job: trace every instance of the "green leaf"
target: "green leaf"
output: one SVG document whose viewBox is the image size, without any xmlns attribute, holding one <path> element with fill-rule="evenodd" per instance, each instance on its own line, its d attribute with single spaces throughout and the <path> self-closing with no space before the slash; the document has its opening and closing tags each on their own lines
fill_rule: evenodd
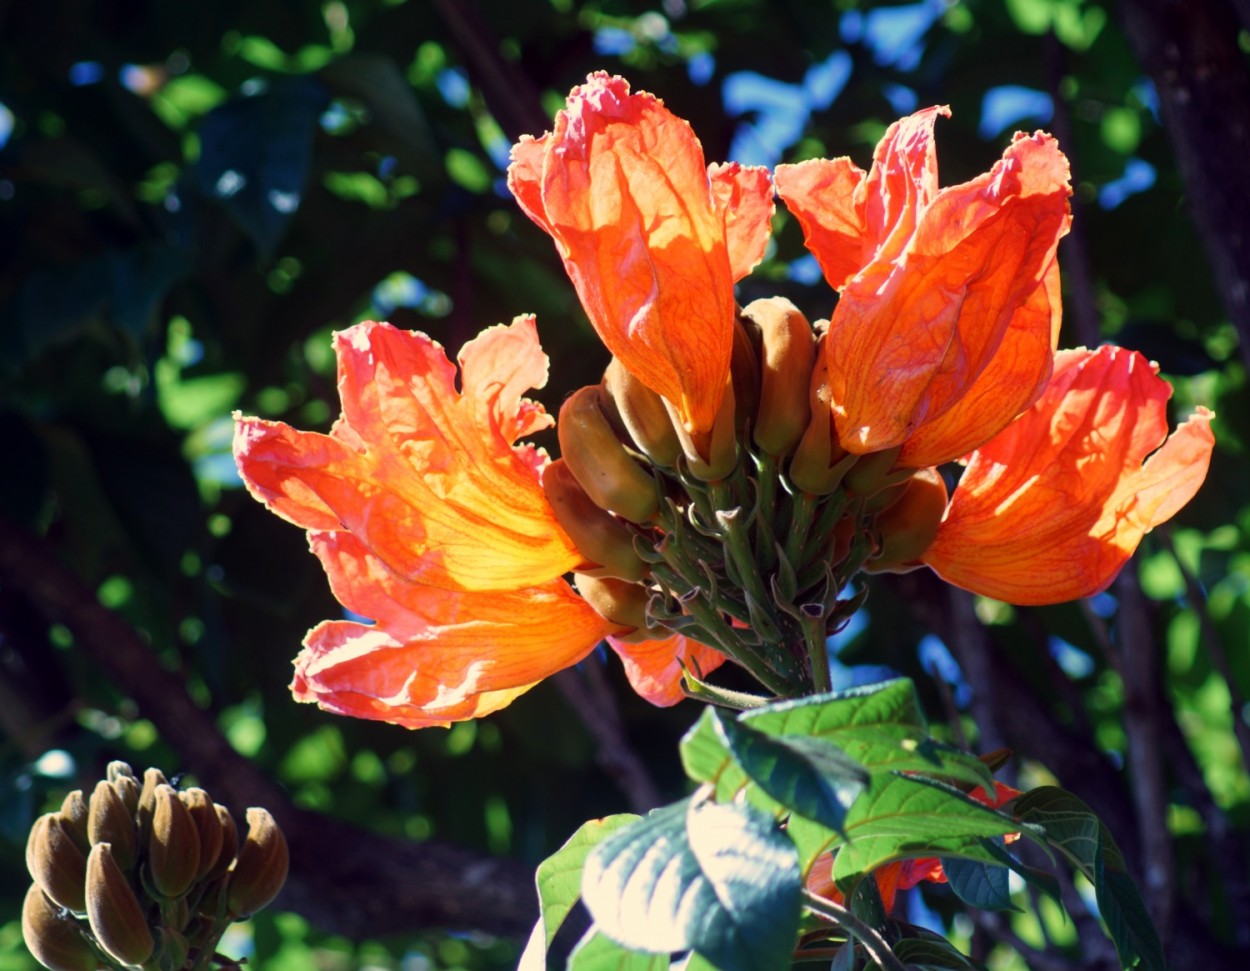
<svg viewBox="0 0 1250 971">
<path fill-rule="evenodd" d="M 851 888 L 864 875 L 892 860 L 913 857 L 957 855 L 992 863 L 996 860 L 980 843 L 979 837 L 1001 836 L 1018 830 L 1019 824 L 1006 815 L 973 800 L 957 790 L 932 781 L 910 776 L 874 776 L 871 789 L 859 798 L 848 814 L 845 827 L 849 838 L 835 858 L 833 876 L 840 887 Z"/>
<path fill-rule="evenodd" d="M 746 804 L 720 805 L 688 800 L 656 811 L 606 839 L 586 859 L 581 894 L 600 931 L 624 947 L 658 954 L 696 950 L 722 971 L 772 971 L 787 964 L 798 928 L 802 883 L 795 849 L 768 814 Z"/>
<path fill-rule="evenodd" d="M 670 965 L 668 954 L 651 954 L 625 949 L 600 932 L 592 925 L 571 953 L 567 966 L 567 971 L 667 971 Z"/>
<path fill-rule="evenodd" d="M 893 948 L 895 955 L 912 971 L 951 971 L 974 971 L 975 966 L 951 944 L 935 936 L 922 938 L 910 938 L 899 941 Z"/>
<path fill-rule="evenodd" d="M 786 808 L 835 830 L 841 830 L 847 811 L 869 782 L 868 770 L 844 754 L 841 749 L 826 739 L 801 736 L 770 737 L 713 709 L 713 718 L 728 751 L 751 779 L 771 798 Z"/>
<path fill-rule="evenodd" d="M 951 888 L 959 898 L 970 905 L 984 910 L 1007 911 L 1019 910 L 1012 904 L 1009 888 L 1009 871 L 1006 866 L 955 857 L 943 857 L 941 863 Z"/>
<path fill-rule="evenodd" d="M 1061 890 L 1058 880 L 1050 872 L 1025 865 L 996 840 L 983 840 L 982 843 L 986 850 L 1002 864 L 1020 876 L 1028 883 L 1051 898 L 1057 904 L 1062 905 Z"/>
<path fill-rule="evenodd" d="M 1130 968 L 1139 957 L 1143 971 L 1166 971 L 1166 960 L 1158 934 L 1131 877 L 1126 872 L 1110 869 L 1101 858 L 1095 872 L 1094 884 L 1099 909 L 1123 967 Z"/>
<path fill-rule="evenodd" d="M 549 947 L 557 932 L 580 897 L 583 868 L 586 858 L 593 848 L 613 833 L 640 818 L 633 814 L 619 814 L 585 822 L 563 846 L 539 865 L 536 872 L 536 883 L 539 897 L 541 916 L 540 921 L 544 930 L 544 946 Z"/>
</svg>

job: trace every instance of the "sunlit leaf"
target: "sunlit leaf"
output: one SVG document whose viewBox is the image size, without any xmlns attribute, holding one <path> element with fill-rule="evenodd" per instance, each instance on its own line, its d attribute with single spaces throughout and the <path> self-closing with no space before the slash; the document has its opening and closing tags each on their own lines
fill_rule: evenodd
<svg viewBox="0 0 1250 971">
<path fill-rule="evenodd" d="M 582 871 L 587 856 L 593 848 L 614 832 L 640 818 L 632 814 L 619 814 L 584 823 L 557 852 L 542 862 L 536 871 L 536 881 L 539 897 L 545 946 L 549 947 L 560 927 L 579 899 L 581 892 Z"/>
</svg>

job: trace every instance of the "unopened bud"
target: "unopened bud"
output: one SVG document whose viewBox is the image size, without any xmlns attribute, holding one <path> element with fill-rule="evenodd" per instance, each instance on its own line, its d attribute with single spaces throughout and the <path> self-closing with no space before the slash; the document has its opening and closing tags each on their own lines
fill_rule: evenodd
<svg viewBox="0 0 1250 971">
<path fill-rule="evenodd" d="M 614 357 L 604 373 L 602 385 L 628 435 L 635 445 L 653 464 L 665 468 L 674 468 L 681 449 L 674 426 L 662 397 L 647 387 L 624 368 Z"/>
<path fill-rule="evenodd" d="M 136 781 L 134 772 L 132 768 L 127 762 L 120 760 L 116 760 L 109 762 L 106 768 L 106 778 L 111 783 L 115 782 L 120 778 L 128 778 Z"/>
<path fill-rule="evenodd" d="M 569 536 L 587 563 L 580 571 L 596 575 L 617 577 L 630 581 L 641 580 L 647 573 L 647 566 L 636 553 L 633 545 L 634 533 L 625 522 L 595 504 L 580 485 L 562 458 L 545 467 L 542 474 L 542 488 L 559 524 Z"/>
<path fill-rule="evenodd" d="M 156 787 L 155 806 L 148 848 L 148 870 L 152 886 L 162 897 L 175 898 L 184 895 L 198 876 L 200 865 L 200 838 L 195 821 L 175 790 L 169 785 Z"/>
<path fill-rule="evenodd" d="M 114 786 L 106 780 L 101 780 L 96 786 L 89 800 L 88 834 L 91 844 L 110 843 L 113 848 L 112 855 L 118 866 L 125 870 L 131 869 L 137 857 L 137 835 L 133 817 Z"/>
<path fill-rule="evenodd" d="M 59 813 L 49 813 L 38 818 L 32 827 L 26 847 L 26 861 L 28 870 L 33 880 L 50 899 L 61 906 L 81 914 L 85 909 L 86 858 L 74 839 L 70 826 Z"/>
<path fill-rule="evenodd" d="M 264 908 L 275 898 L 285 882 L 289 865 L 289 854 L 285 838 L 270 813 L 262 808 L 253 807 L 246 810 L 248 831 L 231 874 L 228 891 L 228 911 L 236 917 L 246 917 Z"/>
<path fill-rule="evenodd" d="M 145 844 L 150 834 L 152 819 L 155 810 L 156 796 L 156 789 L 162 785 L 168 785 L 168 780 L 160 770 L 150 766 L 145 772 L 136 814 L 141 842 Z"/>
<path fill-rule="evenodd" d="M 831 393 L 828 381 L 828 364 L 823 349 L 824 335 L 817 342 L 808 394 L 810 420 L 802 435 L 789 464 L 788 477 L 798 490 L 814 495 L 829 495 L 837 489 L 846 473 L 859 457 L 843 450 L 838 442 L 833 419 Z"/>
<path fill-rule="evenodd" d="M 131 776 L 122 775 L 111 781 L 112 785 L 126 809 L 132 818 L 136 813 L 140 796 L 140 786 L 136 779 Z"/>
<path fill-rule="evenodd" d="M 850 494 L 860 497 L 870 499 L 887 489 L 905 482 L 911 477 L 913 469 L 895 467 L 901 449 L 896 447 L 862 455 L 848 471 L 843 481 L 843 485 Z"/>
<path fill-rule="evenodd" d="M 864 565 L 864 570 L 869 573 L 906 573 L 921 566 L 920 558 L 934 540 L 947 505 L 947 490 L 943 479 L 935 468 L 918 470 L 906 485 L 903 495 L 887 509 L 876 516 L 875 525 L 881 537 L 881 551 Z"/>
<path fill-rule="evenodd" d="M 88 803 L 81 790 L 73 790 L 66 795 L 61 806 L 60 815 L 64 820 L 75 843 L 82 852 L 84 859 L 90 848 L 90 842 L 88 834 Z"/>
<path fill-rule="evenodd" d="M 753 428 L 753 440 L 765 453 L 776 456 L 789 454 L 797 447 L 811 419 L 810 388 L 815 358 L 815 337 L 809 322 L 789 300 L 780 297 L 755 300 L 742 310 L 742 316 L 752 321 L 759 330 L 762 351 L 760 401 Z"/>
<path fill-rule="evenodd" d="M 122 964 L 141 965 L 153 954 L 154 940 L 138 898 L 114 857 L 111 844 L 104 842 L 94 845 L 87 863 L 87 915 L 93 935 L 107 953 Z"/>
<path fill-rule="evenodd" d="M 644 586 L 611 578 L 590 576 L 575 572 L 573 581 L 579 593 L 600 615 L 624 628 L 619 635 L 627 635 L 637 630 L 645 630 L 647 626 L 646 606 L 651 594 Z"/>
<path fill-rule="evenodd" d="M 658 491 L 655 481 L 631 456 L 615 435 L 600 405 L 600 385 L 579 388 L 561 406 L 557 426 L 562 456 L 577 480 L 595 504 L 631 522 L 644 523 L 650 520 L 658 510 Z"/>
<path fill-rule="evenodd" d="M 204 877 L 204 881 L 210 881 L 225 874 L 234 862 L 239 847 L 238 830 L 233 818 L 225 807 L 219 804 L 214 804 L 213 808 L 221 827 L 222 839 L 221 847 L 216 861 Z"/>
<path fill-rule="evenodd" d="M 195 787 L 179 792 L 179 798 L 186 807 L 195 824 L 199 839 L 200 857 L 196 878 L 201 879 L 214 869 L 221 852 L 224 837 L 222 825 L 210 796 L 205 790 Z"/>
<path fill-rule="evenodd" d="M 760 398 L 760 362 L 758 348 L 760 335 L 752 322 L 735 318 L 734 333 L 731 360 L 731 378 L 735 404 L 734 415 L 734 425 L 735 431 L 746 426 L 748 422 L 754 421 Z"/>
<path fill-rule="evenodd" d="M 689 471 L 697 479 L 707 482 L 719 481 L 732 473 L 737 464 L 738 457 L 736 403 L 734 386 L 731 380 L 726 382 L 725 392 L 711 430 L 696 437 L 691 435 L 681 424 L 673 412 L 673 420 Z"/>
<path fill-rule="evenodd" d="M 44 895 L 38 885 L 32 885 L 26 894 L 22 911 L 22 933 L 27 949 L 48 971 L 95 971 L 100 966 L 94 950 L 80 929 L 77 921 Z"/>
</svg>

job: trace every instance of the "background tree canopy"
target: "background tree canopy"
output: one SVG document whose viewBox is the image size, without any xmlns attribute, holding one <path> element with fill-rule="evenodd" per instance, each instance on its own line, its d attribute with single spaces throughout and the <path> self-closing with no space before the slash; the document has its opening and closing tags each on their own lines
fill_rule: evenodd
<svg viewBox="0 0 1250 971">
<path fill-rule="evenodd" d="M 935 722 L 980 752 L 1007 745 L 1026 783 L 1056 779 L 1100 812 L 1125 850 L 1176 967 L 1242 968 L 1250 937 L 1250 505 L 1245 377 L 1250 355 L 1250 85 L 1247 7 L 1219 0 L 957 0 L 894 4 L 744 0 L 524 0 L 344 0 L 189 5 L 71 1 L 0 6 L 0 579 L 0 969 L 31 969 L 16 920 L 26 885 L 22 849 L 32 818 L 117 758 L 186 774 L 233 808 L 267 805 L 291 838 L 292 878 L 275 909 L 253 921 L 254 965 L 259 968 L 508 968 L 536 914 L 531 868 L 587 819 L 680 796 L 676 741 L 696 710 L 651 708 L 630 694 L 615 658 L 596 655 L 483 722 L 417 732 L 332 717 L 289 698 L 290 661 L 311 624 L 341 614 L 302 535 L 243 494 L 229 453 L 232 408 L 324 431 L 337 413 L 330 331 L 369 317 L 428 332 L 453 351 L 484 326 L 533 311 L 554 369 L 541 398 L 552 412 L 571 389 L 597 380 L 608 358 L 590 331 L 548 239 L 522 215 L 502 184 L 509 145 L 523 133 L 542 133 L 569 89 L 598 67 L 624 75 L 694 124 L 708 157 L 762 164 L 848 154 L 864 167 L 887 123 L 919 106 L 949 102 L 954 115 L 937 129 L 945 184 L 985 171 L 1016 128 L 1052 130 L 1073 162 L 1075 228 L 1063 247 L 1066 346 L 1112 341 L 1148 354 L 1174 383 L 1177 412 L 1205 403 L 1216 411 L 1217 454 L 1199 500 L 1151 538 L 1111 591 L 1082 604 L 1022 610 L 952 592 L 925 573 L 875 585 L 863 620 L 838 638 L 841 685 L 877 679 L 885 668 L 917 679 Z M 957 921 L 951 933 L 999 968 L 1109 967 L 1113 956 L 1079 887 L 1066 887 L 1074 924 L 1044 902 L 1018 915 Z M 741 287 L 740 301 L 783 293 L 815 320 L 833 306 L 794 220 L 780 211 L 766 264 Z M 909 904 L 938 925 L 956 906 L 932 886 Z"/>
</svg>

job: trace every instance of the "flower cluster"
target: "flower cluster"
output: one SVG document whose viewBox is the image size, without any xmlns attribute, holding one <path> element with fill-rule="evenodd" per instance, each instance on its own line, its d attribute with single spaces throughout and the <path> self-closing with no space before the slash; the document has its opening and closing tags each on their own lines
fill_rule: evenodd
<svg viewBox="0 0 1250 971">
<path fill-rule="evenodd" d="M 277 514 L 304 528 L 343 606 L 373 622 L 330 620 L 311 630 L 296 664 L 295 697 L 341 713 L 418 727 L 476 717 L 502 707 L 543 678 L 582 659 L 605 637 L 622 658 L 634 689 L 660 705 L 715 688 L 701 679 L 729 657 L 779 697 L 827 687 L 826 638 L 862 601 L 857 574 L 927 567 L 964 589 L 1020 604 L 1057 603 L 1104 589 L 1147 532 L 1184 506 L 1204 479 L 1213 443 L 1209 412 L 1200 408 L 1169 437 L 1165 407 L 1171 389 L 1140 354 L 1113 347 L 1055 352 L 1061 314 L 1056 249 L 1070 222 L 1068 164 L 1050 135 L 1017 135 L 990 171 L 960 186 L 939 187 L 933 129 L 944 107 L 906 117 L 886 131 L 867 173 L 845 158 L 763 168 L 707 164 L 693 130 L 655 98 L 601 72 L 573 91 L 550 133 L 515 145 L 508 183 L 523 210 L 552 237 L 594 329 L 614 357 L 602 382 L 569 397 L 559 413 L 560 461 L 522 440 L 553 421 L 525 392 L 544 385 L 548 368 L 530 316 L 488 329 L 460 349 L 458 370 L 430 337 L 369 322 L 336 335 L 342 415 L 328 436 L 240 416 L 234 451 L 247 488 Z M 774 182 L 838 298 L 829 319 L 813 326 L 787 300 L 763 300 L 739 309 L 732 289 L 763 257 L 774 207 Z M 952 495 L 937 467 L 955 460 L 965 467 Z"/>
</svg>

